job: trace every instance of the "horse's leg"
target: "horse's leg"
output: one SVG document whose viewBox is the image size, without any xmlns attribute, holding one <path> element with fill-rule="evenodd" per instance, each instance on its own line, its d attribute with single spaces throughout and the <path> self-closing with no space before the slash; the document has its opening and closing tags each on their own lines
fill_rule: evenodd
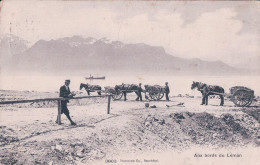
<svg viewBox="0 0 260 165">
<path fill-rule="evenodd" d="M 88 89 L 87 91 L 88 95 L 90 95 L 90 91 Z"/>
<path fill-rule="evenodd" d="M 205 97 L 202 93 L 202 101 L 201 105 L 205 104 Z"/>
<path fill-rule="evenodd" d="M 125 91 L 123 92 L 124 96 L 124 101 L 126 101 L 126 92 Z"/>
<path fill-rule="evenodd" d="M 223 106 L 224 104 L 224 96 L 223 95 L 219 95 L 221 100 L 220 106 Z"/>
</svg>

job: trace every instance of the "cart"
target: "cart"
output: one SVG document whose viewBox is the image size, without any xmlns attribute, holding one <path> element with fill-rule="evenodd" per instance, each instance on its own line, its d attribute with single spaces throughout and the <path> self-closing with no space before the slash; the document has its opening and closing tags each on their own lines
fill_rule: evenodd
<svg viewBox="0 0 260 165">
<path fill-rule="evenodd" d="M 240 86 L 235 86 L 230 88 L 230 95 L 228 96 L 230 99 L 236 106 L 241 107 L 245 107 L 250 106 L 254 98 L 254 91 L 246 87 Z"/>
<path fill-rule="evenodd" d="M 242 86 L 235 86 L 228 89 L 230 90 L 230 94 L 225 94 L 211 91 L 211 93 L 216 93 L 214 94 L 222 95 L 228 98 L 229 98 L 229 100 L 233 102 L 236 106 L 241 107 L 245 107 L 250 106 L 254 98 L 254 91 L 252 89 Z"/>
<path fill-rule="evenodd" d="M 165 88 L 159 85 L 145 85 L 145 89 L 144 94 L 145 92 L 145 98 L 149 100 L 150 101 L 157 101 L 162 99 L 164 95 L 165 91 Z"/>
<path fill-rule="evenodd" d="M 112 99 L 115 100 L 120 100 L 123 96 L 123 92 L 129 93 L 133 92 L 137 92 L 137 90 L 131 90 L 125 89 L 127 90 L 120 90 L 122 89 L 115 90 L 115 87 L 105 87 L 105 93 L 113 94 L 112 95 Z"/>
<path fill-rule="evenodd" d="M 120 100 L 122 98 L 123 94 L 123 92 L 119 90 L 117 92 L 114 87 L 106 86 L 105 88 L 104 86 L 105 92 L 105 93 L 110 94 L 112 94 L 112 99 L 115 100 Z"/>
</svg>

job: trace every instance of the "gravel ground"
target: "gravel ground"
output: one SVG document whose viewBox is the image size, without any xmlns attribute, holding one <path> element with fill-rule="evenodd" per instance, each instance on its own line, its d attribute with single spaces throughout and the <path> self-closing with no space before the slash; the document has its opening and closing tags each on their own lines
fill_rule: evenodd
<svg viewBox="0 0 260 165">
<path fill-rule="evenodd" d="M 246 158 L 251 157 L 251 161 L 258 159 L 249 151 L 259 150 L 260 142 L 259 126 L 260 124 L 260 113 L 259 102 L 254 102 L 252 107 L 246 108 L 235 107 L 232 102 L 227 101 L 223 107 L 218 106 L 221 100 L 215 99 L 209 99 L 210 106 L 200 106 L 201 98 L 179 97 L 170 97 L 171 101 L 147 102 L 136 102 L 134 94 L 130 94 L 127 101 L 111 101 L 111 114 L 107 114 L 107 98 L 95 98 L 71 101 L 69 107 L 72 118 L 77 124 L 76 126 L 70 126 L 69 122 L 63 114 L 62 117 L 62 126 L 55 123 L 57 112 L 56 102 L 33 103 L 6 105 L 0 106 L 0 125 L 1 129 L 0 140 L 0 164 L 106 164 L 104 160 L 117 160 L 117 164 L 141 164 L 135 160 L 139 157 L 144 164 L 144 157 L 154 162 L 146 162 L 146 164 L 169 164 L 173 162 L 183 164 L 192 164 L 199 160 L 194 158 L 194 153 L 199 152 L 223 152 L 228 153 L 236 151 L 244 154 L 244 159 L 236 159 L 237 164 L 247 162 Z M 26 99 L 50 97 L 56 97 L 58 93 L 44 93 L 25 91 L 0 91 L 2 100 Z M 156 108 L 145 108 L 145 103 L 148 103 Z M 133 157 L 136 162 L 122 162 L 125 160 L 132 160 Z M 223 159 L 224 162 L 230 163 L 230 160 Z M 78 93 L 78 96 L 85 95 L 84 91 L 83 93 Z M 173 158 L 177 156 L 180 157 L 179 161 Z M 184 103 L 182 106 L 176 106 L 180 103 Z M 210 163 L 209 159 L 205 162 Z"/>
</svg>

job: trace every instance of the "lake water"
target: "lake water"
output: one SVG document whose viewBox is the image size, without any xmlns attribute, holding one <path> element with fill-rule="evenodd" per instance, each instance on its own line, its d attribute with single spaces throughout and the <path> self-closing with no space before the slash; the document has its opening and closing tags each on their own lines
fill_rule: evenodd
<svg viewBox="0 0 260 165">
<path fill-rule="evenodd" d="M 109 86 L 114 86 L 117 84 L 121 84 L 122 82 L 132 84 L 130 83 L 138 84 L 138 83 L 154 85 L 154 84 L 163 85 L 167 81 L 169 84 L 171 92 L 170 95 L 187 94 L 196 96 L 201 94 L 196 90 L 192 92 L 191 87 L 192 81 L 200 81 L 212 85 L 218 85 L 224 88 L 226 93 L 229 93 L 229 88 L 233 86 L 245 86 L 250 88 L 255 91 L 255 95 L 260 96 L 260 76 L 197 76 L 118 76 L 108 77 L 104 80 L 86 80 L 82 77 L 76 76 L 77 77 L 69 76 L 42 76 L 20 75 L 16 76 L 8 75 L 1 75 L 0 80 L 0 89 L 9 90 L 27 90 L 32 91 L 49 92 L 58 91 L 60 86 L 64 84 L 64 79 L 70 79 L 71 81 L 70 87 L 71 91 L 79 91 L 79 87 L 80 83 L 89 83 L 94 85 Z"/>
</svg>

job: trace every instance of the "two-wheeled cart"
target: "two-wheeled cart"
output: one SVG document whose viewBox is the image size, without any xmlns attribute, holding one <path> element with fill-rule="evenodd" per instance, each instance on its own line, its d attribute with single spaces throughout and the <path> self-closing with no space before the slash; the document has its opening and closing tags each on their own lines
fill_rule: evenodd
<svg viewBox="0 0 260 165">
<path fill-rule="evenodd" d="M 250 106 L 254 98 L 254 91 L 252 89 L 242 86 L 234 86 L 229 89 L 230 91 L 230 93 L 228 94 L 219 93 L 215 92 L 211 92 L 213 93 L 221 95 L 223 95 L 228 98 L 237 106 L 240 107 L 245 107 Z"/>
</svg>

